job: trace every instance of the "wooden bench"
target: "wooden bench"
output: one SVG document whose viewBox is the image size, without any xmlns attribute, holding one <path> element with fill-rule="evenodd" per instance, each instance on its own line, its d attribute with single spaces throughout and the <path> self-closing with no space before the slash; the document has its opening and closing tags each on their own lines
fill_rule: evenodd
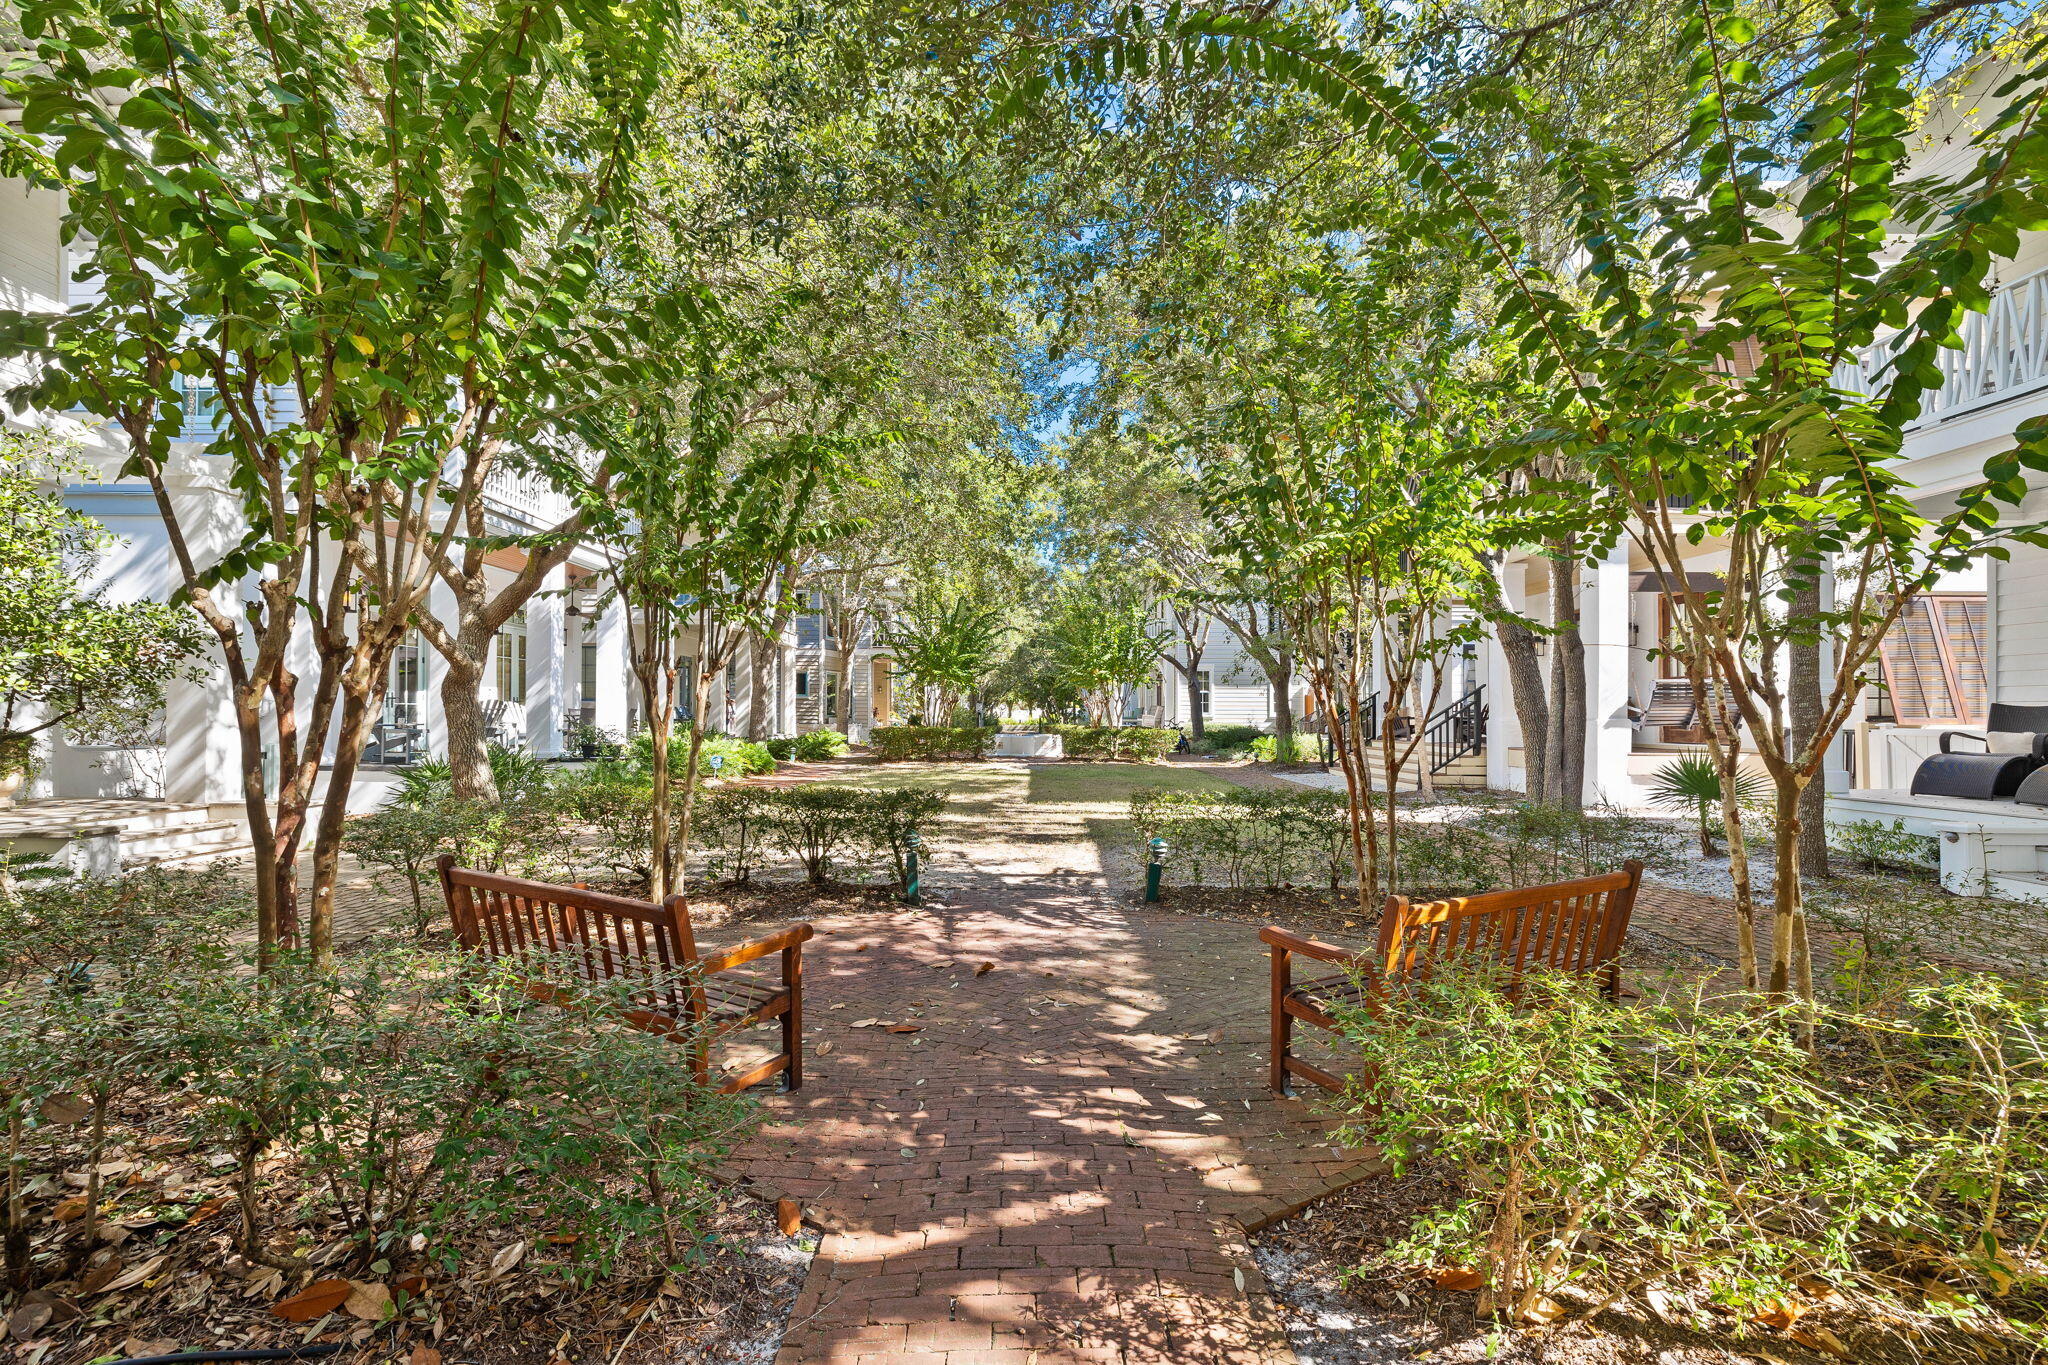
<svg viewBox="0 0 2048 1365">
<path fill-rule="evenodd" d="M 1481 954 L 1509 964 L 1511 990 L 1529 965 L 1596 976 L 1610 999 L 1623 995 L 1618 957 L 1640 883 L 1643 864 L 1631 859 L 1620 872 L 1555 884 L 1424 903 L 1393 895 L 1386 900 L 1376 952 L 1348 950 L 1269 926 L 1259 936 L 1271 949 L 1271 1088 L 1288 1095 L 1292 1077 L 1302 1077 L 1330 1090 L 1343 1089 L 1343 1079 L 1292 1054 L 1292 1030 L 1296 1020 L 1326 1030 L 1338 1029 L 1340 1015 L 1373 1008 L 1388 985 L 1427 977 L 1436 961 L 1457 954 Z M 1293 959 L 1300 956 L 1342 969 L 1297 983 L 1293 978 Z"/>
<path fill-rule="evenodd" d="M 530 998 L 553 1002 L 573 993 L 579 983 L 624 983 L 632 994 L 624 1018 L 636 1028 L 686 1042 L 693 1071 L 704 1084 L 711 1084 L 710 1043 L 730 1032 L 777 1019 L 781 1023 L 782 1049 L 776 1056 L 722 1082 L 722 1093 L 738 1092 L 780 1073 L 789 1091 L 802 1085 L 802 945 L 815 935 L 808 922 L 707 956 L 697 951 L 685 898 L 677 894 L 659 904 L 458 867 L 451 855 L 437 860 L 446 902 L 460 943 L 472 951 L 499 961 L 530 963 L 534 972 L 521 983 Z M 780 981 L 731 970 L 777 953 L 781 956 Z"/>
</svg>

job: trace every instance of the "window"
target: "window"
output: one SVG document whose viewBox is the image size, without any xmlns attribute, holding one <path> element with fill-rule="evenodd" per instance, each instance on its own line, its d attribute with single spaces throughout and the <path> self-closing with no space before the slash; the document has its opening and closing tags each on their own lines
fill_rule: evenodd
<svg viewBox="0 0 2048 1365">
<path fill-rule="evenodd" d="M 1198 670 L 1195 675 L 1201 716 L 1209 716 L 1212 710 L 1211 675 L 1208 670 Z"/>
<path fill-rule="evenodd" d="M 511 617 L 497 638 L 497 689 L 499 698 L 509 704 L 524 706 L 527 694 L 527 623 L 524 611 Z"/>
<path fill-rule="evenodd" d="M 810 688 L 810 673 L 806 670 L 799 670 L 796 674 L 795 692 L 798 697 L 807 697 L 811 695 Z"/>
<path fill-rule="evenodd" d="M 1945 594 L 1920 597 L 1912 602 L 1881 643 L 1880 651 L 1883 679 L 1897 723 L 1908 726 L 1940 723 L 1980 725 L 1987 713 L 1986 635 L 1987 623 L 1986 598 L 1976 594 Z"/>
</svg>

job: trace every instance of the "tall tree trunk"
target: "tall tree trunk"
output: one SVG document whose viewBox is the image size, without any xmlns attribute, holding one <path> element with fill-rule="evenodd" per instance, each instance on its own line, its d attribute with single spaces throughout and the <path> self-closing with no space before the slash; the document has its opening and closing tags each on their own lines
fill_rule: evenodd
<svg viewBox="0 0 2048 1365">
<path fill-rule="evenodd" d="M 440 651 L 446 669 L 439 692 L 446 732 L 452 792 L 459 800 L 494 803 L 499 795 L 490 761 L 486 736 L 487 724 L 480 693 L 492 634 L 467 621 L 450 642 L 452 647 Z"/>
<path fill-rule="evenodd" d="M 1524 751 L 1525 789 L 1532 799 L 1543 800 L 1549 781 L 1549 707 L 1537 647 L 1537 633 L 1520 618 L 1502 617 L 1496 627 Z"/>
<path fill-rule="evenodd" d="M 750 687 L 749 709 L 746 733 L 750 739 L 761 741 L 772 737 L 774 726 L 770 676 L 774 660 L 774 646 L 766 633 L 754 632 L 748 639 Z"/>
<path fill-rule="evenodd" d="M 850 736 L 853 705 L 855 668 L 855 656 L 852 647 L 842 644 L 842 658 L 839 674 L 836 727 L 840 734 Z"/>
<path fill-rule="evenodd" d="M 1551 564 L 1551 598 L 1554 629 L 1551 679 L 1547 803 L 1572 811 L 1583 809 L 1587 738 L 1585 650 L 1579 623 L 1578 568 L 1574 546 L 1569 539 L 1554 543 L 1556 552 Z"/>
<path fill-rule="evenodd" d="M 1190 741 L 1198 741 L 1205 737 L 1205 720 L 1202 707 L 1202 690 L 1199 677 L 1200 657 L 1198 653 L 1190 661 L 1190 667 L 1185 670 L 1184 682 L 1187 690 L 1190 721 Z"/>
<path fill-rule="evenodd" d="M 1795 638 L 1789 647 L 1787 690 L 1789 733 L 1793 755 L 1803 755 L 1820 727 L 1824 705 L 1822 686 L 1822 646 L 1817 630 L 1810 641 Z M 1799 823 L 1806 835 L 1799 842 L 1798 868 L 1803 877 L 1824 878 L 1831 876 L 1825 832 L 1825 760 L 1820 769 L 1801 791 L 1798 804 Z M 1796 591 L 1788 607 L 1792 623 L 1817 621 L 1822 608 L 1821 588 L 1817 581 Z"/>
<path fill-rule="evenodd" d="M 1291 705 L 1291 686 L 1293 675 L 1293 656 L 1291 648 L 1283 647 L 1273 650 L 1272 661 L 1266 668 L 1271 688 L 1274 715 L 1275 751 L 1276 761 L 1287 762 L 1293 759 L 1294 718 Z"/>
</svg>

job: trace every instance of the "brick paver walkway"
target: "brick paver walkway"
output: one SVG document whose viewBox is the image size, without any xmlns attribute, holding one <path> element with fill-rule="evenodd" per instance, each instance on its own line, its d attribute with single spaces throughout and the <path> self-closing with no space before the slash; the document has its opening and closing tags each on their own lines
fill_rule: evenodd
<svg viewBox="0 0 2048 1365">
<path fill-rule="evenodd" d="M 809 1078 L 799 1093 L 769 1098 L 770 1123 L 736 1163 L 760 1189 L 799 1198 L 826 1232 L 777 1364 L 1061 1365 L 1065 1362 L 1292 1362 L 1242 1234 L 1376 1168 L 1365 1154 L 1331 1146 L 1331 1121 L 1264 1090 L 1265 958 L 1246 926 L 1140 912 L 1109 894 L 1082 813 L 1006 800 L 964 829 L 966 869 L 942 863 L 943 905 L 824 921 L 807 959 Z"/>
</svg>

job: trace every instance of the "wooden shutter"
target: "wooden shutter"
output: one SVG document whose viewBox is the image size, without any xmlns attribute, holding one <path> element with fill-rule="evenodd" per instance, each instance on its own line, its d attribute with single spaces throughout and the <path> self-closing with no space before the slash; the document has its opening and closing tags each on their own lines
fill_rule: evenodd
<svg viewBox="0 0 2048 1365">
<path fill-rule="evenodd" d="M 1900 725 L 1956 724 L 1981 726 L 1988 712 L 1986 629 L 1986 600 L 1979 594 L 1923 596 L 1912 603 L 1881 644 L 1880 658 L 1895 717 Z"/>
</svg>

